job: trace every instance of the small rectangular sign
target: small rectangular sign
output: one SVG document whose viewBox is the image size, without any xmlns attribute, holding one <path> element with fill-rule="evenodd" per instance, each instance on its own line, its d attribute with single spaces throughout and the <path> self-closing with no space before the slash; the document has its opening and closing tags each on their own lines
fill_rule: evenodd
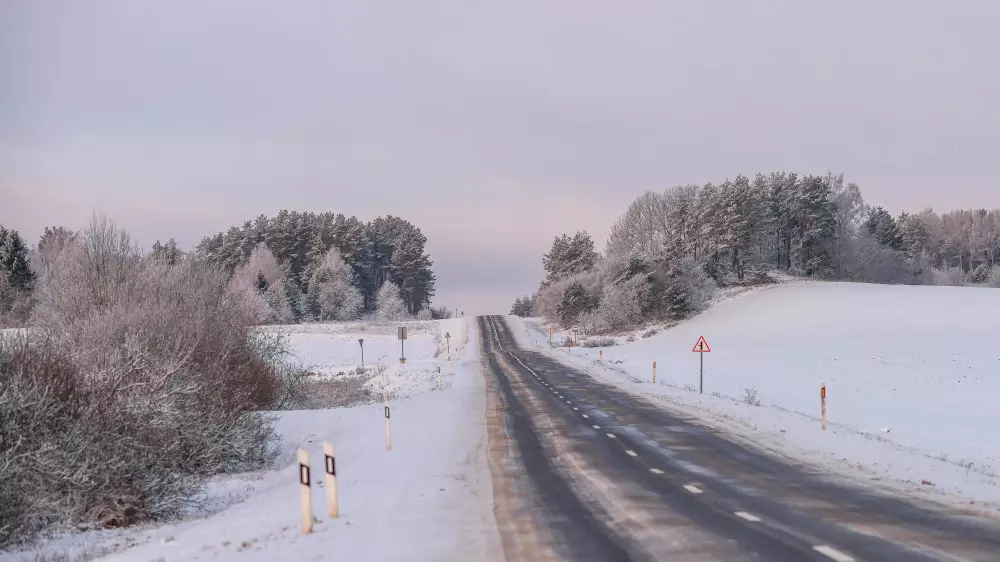
<svg viewBox="0 0 1000 562">
<path fill-rule="evenodd" d="M 401 340 L 406 340 L 407 338 L 407 328 L 405 327 L 399 327 L 398 330 L 398 339 Z"/>
</svg>

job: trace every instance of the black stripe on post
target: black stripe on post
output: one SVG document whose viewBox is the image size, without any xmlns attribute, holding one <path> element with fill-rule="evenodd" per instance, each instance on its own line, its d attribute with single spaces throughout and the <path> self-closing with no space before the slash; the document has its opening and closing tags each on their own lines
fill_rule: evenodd
<svg viewBox="0 0 1000 562">
<path fill-rule="evenodd" d="M 299 468 L 300 484 L 307 486 L 310 486 L 311 478 L 310 472 L 310 468 L 308 465 L 300 463 Z"/>
<path fill-rule="evenodd" d="M 333 456 L 327 455 L 325 456 L 326 466 L 326 471 L 328 475 L 336 476 L 335 464 L 335 460 Z"/>
<path fill-rule="evenodd" d="M 385 418 L 388 419 L 390 418 L 390 408 L 387 406 L 385 406 Z"/>
</svg>

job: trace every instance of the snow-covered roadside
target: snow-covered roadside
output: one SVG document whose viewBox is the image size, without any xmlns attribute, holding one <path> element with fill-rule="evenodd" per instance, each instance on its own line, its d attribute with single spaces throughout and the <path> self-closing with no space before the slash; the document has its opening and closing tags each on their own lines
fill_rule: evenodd
<svg viewBox="0 0 1000 562">
<path fill-rule="evenodd" d="M 211 515 L 178 523 L 112 532 L 89 533 L 62 537 L 24 554 L 5 553 L 0 560 L 34 560 L 37 553 L 81 552 L 117 548 L 121 551 L 102 559 L 117 561 L 239 559 L 260 560 L 491 560 L 502 556 L 492 511 L 492 484 L 486 458 L 485 393 L 474 322 L 458 319 L 427 324 L 416 331 L 452 335 L 452 349 L 459 357 L 449 370 L 444 339 L 428 338 L 433 345 L 415 343 L 400 371 L 397 354 L 390 375 L 394 388 L 430 390 L 392 403 L 392 451 L 385 451 L 383 404 L 340 409 L 280 412 L 277 425 L 282 441 L 277 471 L 219 479 L 210 489 L 218 504 Z M 317 521 L 312 535 L 302 536 L 299 525 L 299 498 L 295 452 L 300 445 L 309 449 L 314 480 L 323 475 L 322 442 L 328 439 L 336 446 L 341 518 L 326 519 L 324 488 L 313 485 L 313 508 Z M 353 364 L 310 336 L 318 326 L 307 326 L 290 339 L 295 353 L 304 362 L 324 368 Z M 329 326 L 327 336 L 334 332 L 358 345 L 350 328 Z M 437 366 L 442 367 L 442 387 L 437 387 Z"/>
<path fill-rule="evenodd" d="M 599 348 L 548 349 L 548 335 L 538 319 L 508 319 L 522 345 L 540 350 L 587 371 L 595 377 L 708 422 L 767 449 L 813 462 L 845 475 L 886 482 L 895 488 L 948 501 L 987 503 L 991 511 L 1000 508 L 1000 443 L 991 437 L 1000 420 L 1000 410 L 993 404 L 1000 388 L 1000 316 L 982 312 L 1000 308 L 1000 290 L 939 287 L 899 287 L 837 283 L 795 283 L 754 291 L 720 304 L 696 318 L 642 340 L 603 348 L 604 368 L 598 365 Z M 705 335 L 713 350 L 705 358 L 705 393 L 698 395 L 698 355 L 690 351 L 699 335 Z M 828 388 L 829 431 L 820 431 L 819 387 L 824 381 Z M 763 404 L 758 407 L 742 403 L 746 388 L 756 388 Z M 657 361 L 657 385 L 651 383 L 653 360 Z"/>
</svg>

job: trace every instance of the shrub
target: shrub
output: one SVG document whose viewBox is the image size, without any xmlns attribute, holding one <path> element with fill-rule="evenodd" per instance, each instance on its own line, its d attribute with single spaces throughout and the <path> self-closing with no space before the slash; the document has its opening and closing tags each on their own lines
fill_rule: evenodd
<svg viewBox="0 0 1000 562">
<path fill-rule="evenodd" d="M 930 282 L 932 285 L 945 286 L 963 286 L 965 283 L 965 273 L 960 267 L 953 267 L 952 268 L 940 269 L 935 268 L 931 269 Z"/>
<path fill-rule="evenodd" d="M 39 287 L 31 338 L 7 343 L 0 350 L 0 451 L 5 509 L 21 512 L 14 525 L 0 526 L 0 542 L 10 542 L 57 523 L 97 527 L 113 527 L 179 515 L 207 476 L 221 472 L 249 470 L 265 466 L 274 456 L 272 422 L 261 410 L 279 403 L 284 384 L 273 359 L 282 353 L 282 340 L 259 337 L 251 328 L 259 319 L 259 296 L 254 289 L 230 284 L 225 273 L 193 259 L 172 265 L 142 258 L 128 236 L 106 220 L 97 219 L 60 253 Z"/>
<path fill-rule="evenodd" d="M 448 319 L 453 318 L 453 311 L 445 306 L 435 307 L 431 306 L 429 309 L 431 314 L 431 318 L 435 320 Z"/>
<path fill-rule="evenodd" d="M 609 337 L 599 337 L 597 338 L 591 338 L 584 340 L 581 344 L 582 347 L 591 348 L 613 347 L 616 343 L 614 339 Z"/>
<path fill-rule="evenodd" d="M 991 269 L 988 277 L 986 283 L 987 287 L 1000 288 L 1000 265 L 994 265 Z"/>
<path fill-rule="evenodd" d="M 987 282 L 990 276 L 991 270 L 990 266 L 984 263 L 979 265 L 968 274 L 968 282 L 975 284 L 983 284 Z"/>
<path fill-rule="evenodd" d="M 743 402 L 750 405 L 755 406 L 761 406 L 761 401 L 759 397 L 757 389 L 753 387 L 744 389 L 744 393 Z"/>
</svg>

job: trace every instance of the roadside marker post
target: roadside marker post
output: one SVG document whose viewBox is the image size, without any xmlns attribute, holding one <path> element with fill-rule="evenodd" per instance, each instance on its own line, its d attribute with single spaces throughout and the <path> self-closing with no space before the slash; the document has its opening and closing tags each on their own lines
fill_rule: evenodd
<svg viewBox="0 0 1000 562">
<path fill-rule="evenodd" d="M 700 357 L 700 377 L 699 390 L 702 395 L 703 393 L 703 383 L 704 361 L 704 354 L 712 351 L 704 337 L 705 336 L 700 336 L 692 351 L 698 353 Z"/>
<path fill-rule="evenodd" d="M 822 383 L 821 388 L 821 418 L 822 430 L 826 432 L 826 387 L 825 383 Z"/>
<path fill-rule="evenodd" d="M 325 485 L 329 518 L 335 518 L 339 517 L 339 511 L 337 489 L 336 468 L 333 444 L 327 441 L 323 443 L 324 448 L 325 472 Z"/>
<path fill-rule="evenodd" d="M 361 351 L 361 368 L 364 369 L 364 357 L 363 352 L 364 348 L 363 347 L 363 343 L 364 339 L 359 337 L 358 341 Z"/>
<path fill-rule="evenodd" d="M 603 350 L 599 350 L 599 360 L 600 366 L 604 367 L 603 366 Z"/>
<path fill-rule="evenodd" d="M 549 327 L 548 330 L 549 339 L 549 343 L 550 349 L 553 347 L 552 340 L 552 335 L 553 331 L 551 327 Z"/>
<path fill-rule="evenodd" d="M 401 365 L 406 362 L 406 352 L 403 348 L 403 344 L 406 340 L 406 326 L 399 326 L 399 332 L 397 335 L 399 338 L 399 364 Z"/>
<path fill-rule="evenodd" d="M 439 389 L 442 388 L 441 369 L 440 365 L 437 367 L 437 371 L 438 385 Z"/>
<path fill-rule="evenodd" d="M 451 337 L 449 332 L 446 332 L 445 336 L 447 344 L 448 354 L 448 359 L 449 363 L 451 361 L 450 348 L 450 337 Z"/>
<path fill-rule="evenodd" d="M 304 449 L 299 448 L 298 453 L 300 493 L 301 521 L 303 534 L 308 534 L 312 532 L 312 524 L 313 518 L 311 504 L 311 480 L 309 458 L 308 452 Z"/>
<path fill-rule="evenodd" d="M 386 427 L 385 436 L 385 445 L 387 451 L 391 450 L 391 437 L 390 414 L 390 408 L 387 400 L 384 405 L 385 427 Z"/>
<path fill-rule="evenodd" d="M 655 384 L 656 382 L 656 361 L 653 361 L 652 366 L 652 383 Z"/>
</svg>

